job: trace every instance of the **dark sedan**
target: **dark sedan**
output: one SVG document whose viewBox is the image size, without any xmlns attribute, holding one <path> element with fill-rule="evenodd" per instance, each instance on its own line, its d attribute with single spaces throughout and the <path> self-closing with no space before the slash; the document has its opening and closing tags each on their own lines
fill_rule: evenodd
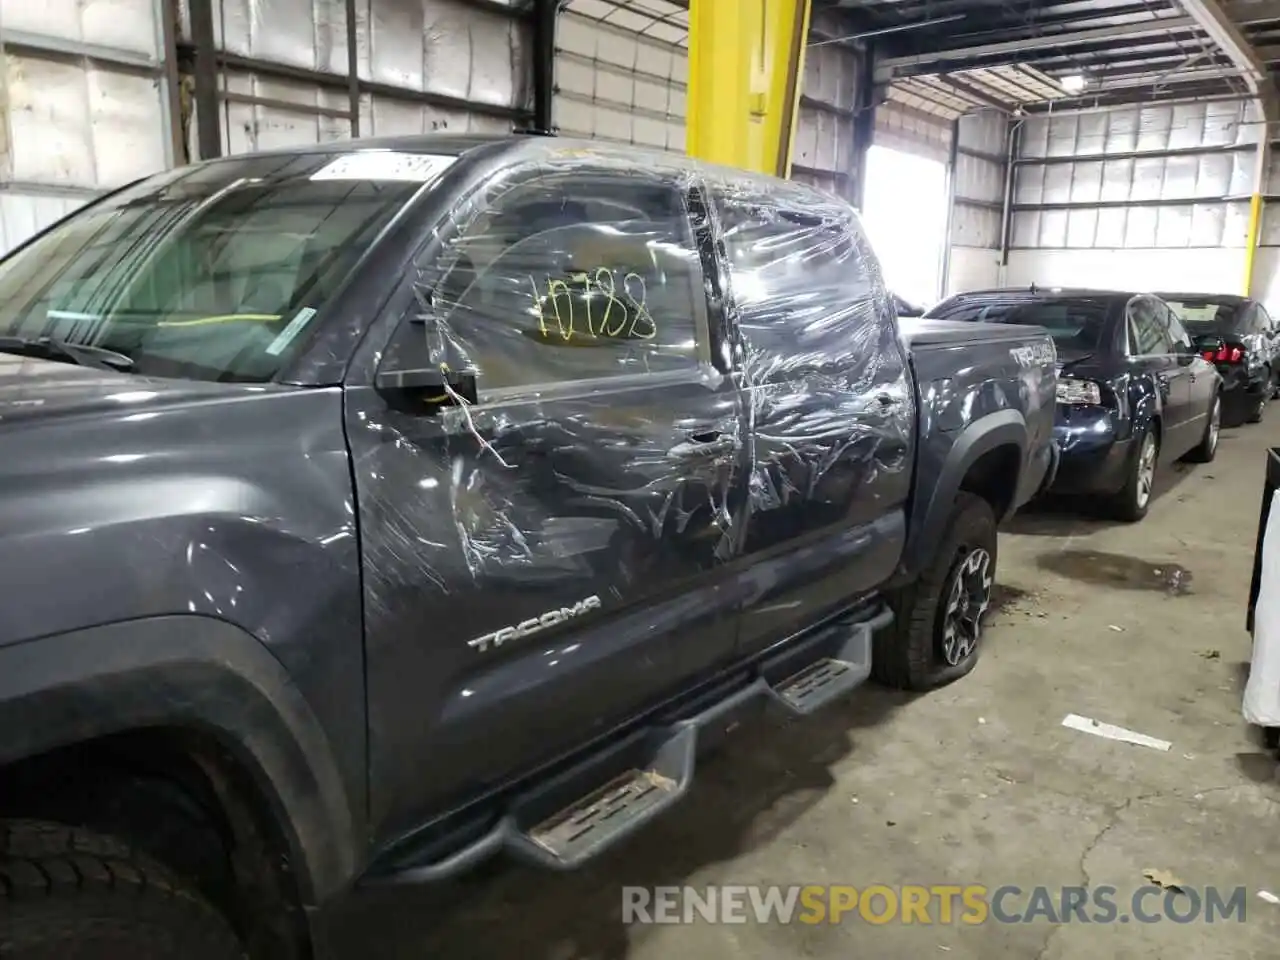
<svg viewBox="0 0 1280 960">
<path fill-rule="evenodd" d="M 1149 507 L 1157 467 L 1181 458 L 1208 463 L 1216 453 L 1221 415 L 1220 377 L 1214 365 L 1198 353 L 1191 336 L 1167 304 L 1157 296 L 1133 293 L 1031 288 L 974 292 L 953 296 L 933 307 L 925 316 L 942 319 L 1038 325 L 1051 332 L 1058 352 L 1058 381 L 1055 432 L 1062 458 L 1052 492 L 1103 496 L 1110 513 L 1129 522 L 1143 518 Z"/>
<path fill-rule="evenodd" d="M 1180 319 L 1204 357 L 1215 364 L 1223 380 L 1222 390 L 1224 415 L 1229 422 L 1259 422 L 1269 400 L 1275 397 L 1280 375 L 1277 353 L 1280 349 L 1280 329 L 1260 302 L 1240 296 L 1213 294 L 1162 294 L 1163 298 Z"/>
</svg>

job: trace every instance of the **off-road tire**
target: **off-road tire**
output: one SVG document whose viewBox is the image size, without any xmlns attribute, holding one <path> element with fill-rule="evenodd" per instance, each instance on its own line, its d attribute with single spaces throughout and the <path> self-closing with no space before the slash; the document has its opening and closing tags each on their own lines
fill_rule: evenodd
<svg viewBox="0 0 1280 960">
<path fill-rule="evenodd" d="M 1196 463 L 1208 463 L 1214 461 L 1219 443 L 1222 401 L 1220 393 L 1215 392 L 1209 410 L 1203 435 L 1197 446 L 1187 453 L 1184 458 L 1187 462 Z M 1218 419 L 1218 432 L 1213 429 L 1215 412 Z"/>
<path fill-rule="evenodd" d="M 1257 398 L 1246 419 L 1246 422 L 1251 424 L 1260 423 L 1263 419 L 1271 394 L 1271 389 L 1269 383 Z"/>
<path fill-rule="evenodd" d="M 82 829 L 42 821 L 0 820 L 0 958 L 15 960 L 244 960 L 245 952 L 230 926 L 211 904 L 164 867 L 117 840 Z"/>
<path fill-rule="evenodd" d="M 975 548 L 988 551 L 993 577 L 997 559 L 997 522 L 991 505 L 981 497 L 967 492 L 956 494 L 951 517 L 930 563 L 915 582 L 894 592 L 889 599 L 895 615 L 894 625 L 876 634 L 873 641 L 872 677 L 879 682 L 894 688 L 921 691 L 935 688 L 958 679 L 972 671 L 981 652 L 980 640 L 969 655 L 954 667 L 946 662 L 941 653 L 942 630 L 948 594 L 957 568 Z"/>
</svg>

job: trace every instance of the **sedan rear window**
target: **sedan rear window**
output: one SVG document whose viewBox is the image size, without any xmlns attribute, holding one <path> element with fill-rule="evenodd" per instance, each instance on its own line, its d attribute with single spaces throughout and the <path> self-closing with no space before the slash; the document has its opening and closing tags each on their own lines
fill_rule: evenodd
<svg viewBox="0 0 1280 960">
<path fill-rule="evenodd" d="M 1036 325 L 1047 329 L 1060 352 L 1094 352 L 1100 348 L 1115 303 L 1102 298 L 1064 298 L 1023 304 L 1005 315 L 1000 322 L 1014 324 Z"/>
<path fill-rule="evenodd" d="M 46 337 L 124 354 L 135 373 L 200 380 L 261 382 L 271 379 L 298 343 L 304 330 L 351 271 L 359 256 L 422 186 L 433 170 L 410 166 L 410 171 L 350 162 L 358 154 L 248 157 L 162 174 L 74 215 L 0 263 L 0 335 L 25 339 Z"/>
<path fill-rule="evenodd" d="M 1205 334 L 1217 332 L 1224 332 L 1234 329 L 1240 310 L 1237 303 L 1207 299 L 1181 300 L 1169 299 L 1165 302 L 1181 320 L 1188 331 L 1194 334 Z"/>
<path fill-rule="evenodd" d="M 1014 299 L 989 300 L 950 300 L 937 305 L 923 315 L 928 318 L 952 321 L 987 322 L 998 322 L 1015 307 L 1025 302 L 1025 298 Z"/>
</svg>

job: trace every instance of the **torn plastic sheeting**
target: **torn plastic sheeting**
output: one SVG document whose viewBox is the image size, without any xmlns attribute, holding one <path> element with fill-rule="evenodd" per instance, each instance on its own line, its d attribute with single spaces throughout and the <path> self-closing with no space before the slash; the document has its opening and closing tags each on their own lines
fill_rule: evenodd
<svg viewBox="0 0 1280 960">
<path fill-rule="evenodd" d="M 392 343 L 389 359 L 405 350 L 466 379 L 439 421 L 449 436 L 449 511 L 472 579 L 519 570 L 558 577 L 608 555 L 629 537 L 711 536 L 720 562 L 749 549 L 747 532 L 755 521 L 786 523 L 790 505 L 815 502 L 829 505 L 831 519 L 844 515 L 865 484 L 908 470 L 915 399 L 881 279 L 851 208 L 796 185 L 709 171 L 706 180 L 724 236 L 730 271 L 730 325 L 722 330 L 708 313 L 701 249 L 689 224 L 688 193 L 696 181 L 683 166 L 659 169 L 660 181 L 636 178 L 629 154 L 610 149 L 535 145 L 525 149 L 534 159 L 510 168 L 460 203 L 442 230 L 444 252 L 418 268 L 415 340 Z M 666 421 L 652 417 L 653 393 L 691 389 L 704 399 Z M 736 357 L 743 389 L 726 379 L 728 357 Z M 642 395 L 618 377 L 646 373 Z"/>
</svg>

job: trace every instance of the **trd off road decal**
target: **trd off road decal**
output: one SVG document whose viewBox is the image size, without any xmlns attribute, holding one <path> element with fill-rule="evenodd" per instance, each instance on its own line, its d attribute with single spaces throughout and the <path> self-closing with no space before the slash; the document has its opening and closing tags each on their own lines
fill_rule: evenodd
<svg viewBox="0 0 1280 960">
<path fill-rule="evenodd" d="M 1038 343 L 1010 348 L 1009 354 L 1020 366 L 1025 367 L 1054 365 L 1056 361 L 1056 351 L 1051 343 Z"/>
</svg>

